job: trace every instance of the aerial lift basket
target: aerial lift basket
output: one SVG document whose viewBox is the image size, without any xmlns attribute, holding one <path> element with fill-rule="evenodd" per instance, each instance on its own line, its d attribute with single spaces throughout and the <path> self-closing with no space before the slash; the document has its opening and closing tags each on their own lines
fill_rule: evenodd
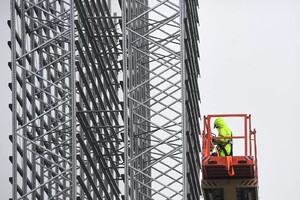
<svg viewBox="0 0 300 200">
<path fill-rule="evenodd" d="M 258 200 L 258 175 L 257 160 L 256 137 L 256 130 L 251 128 L 251 115 L 243 114 L 216 114 L 214 115 L 210 115 L 204 116 L 204 129 L 202 135 L 202 176 L 201 185 L 204 197 L 205 200 Z M 242 144 L 243 147 L 236 156 L 234 153 L 230 156 L 219 156 L 217 149 L 214 143 L 215 140 L 225 138 L 213 134 L 213 120 L 221 116 L 226 121 L 233 118 L 239 118 L 239 121 L 243 121 L 243 133 L 233 133 L 233 137 L 225 137 L 232 140 L 233 150 L 235 147 L 235 143 Z"/>
</svg>

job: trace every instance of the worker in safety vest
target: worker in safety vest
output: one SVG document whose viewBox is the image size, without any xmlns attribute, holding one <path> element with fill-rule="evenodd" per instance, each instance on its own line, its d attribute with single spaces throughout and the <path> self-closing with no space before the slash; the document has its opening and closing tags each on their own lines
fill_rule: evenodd
<svg viewBox="0 0 300 200">
<path fill-rule="evenodd" d="M 218 138 L 220 139 L 215 139 L 215 141 L 214 141 L 217 145 L 217 149 L 219 153 L 219 156 L 232 156 L 232 139 L 230 138 Z M 217 135 L 220 137 L 232 137 L 232 133 L 230 129 L 227 125 L 223 118 L 217 118 L 214 122 L 214 128 L 217 128 L 219 134 Z"/>
</svg>

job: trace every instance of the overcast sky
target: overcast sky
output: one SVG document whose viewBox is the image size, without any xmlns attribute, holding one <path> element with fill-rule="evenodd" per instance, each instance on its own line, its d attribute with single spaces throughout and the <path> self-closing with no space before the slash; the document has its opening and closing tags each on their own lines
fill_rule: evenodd
<svg viewBox="0 0 300 200">
<path fill-rule="evenodd" d="M 259 169 L 259 195 L 261 200 L 299 199 L 299 188 L 300 172 L 299 143 L 300 135 L 299 129 L 300 95 L 300 0 L 200 0 L 200 45 L 201 59 L 200 64 L 202 76 L 200 82 L 202 102 L 201 107 L 202 114 L 219 113 L 245 113 L 252 114 L 253 127 L 257 129 Z"/>
<path fill-rule="evenodd" d="M 257 129 L 259 170 L 259 183 L 260 187 L 259 194 L 261 200 L 299 199 L 297 192 L 300 178 L 299 168 L 300 170 L 299 146 L 300 133 L 297 126 L 299 122 L 300 100 L 300 36 L 300 0 L 200 0 L 200 32 L 201 42 L 200 46 L 201 58 L 200 64 L 201 72 L 200 87 L 202 101 L 201 108 L 201 114 L 222 113 L 245 113 L 252 114 L 253 126 Z M 7 106 L 11 101 L 11 93 L 7 86 L 11 76 L 7 63 L 10 59 L 10 52 L 6 42 L 10 39 L 10 33 L 6 22 L 9 17 L 9 0 L 1 0 L 0 15 L 0 23 L 1 29 L 0 36 L 1 54 L 0 81 L 1 103 L 0 110 L 1 116 L 0 125 L 1 129 L 0 136 L 0 158 L 1 162 L 0 179 L 0 199 L 8 199 L 11 195 L 11 186 L 7 180 L 11 175 L 11 167 L 8 157 L 11 153 L 11 144 L 7 137 L 11 132 L 11 113 Z"/>
</svg>

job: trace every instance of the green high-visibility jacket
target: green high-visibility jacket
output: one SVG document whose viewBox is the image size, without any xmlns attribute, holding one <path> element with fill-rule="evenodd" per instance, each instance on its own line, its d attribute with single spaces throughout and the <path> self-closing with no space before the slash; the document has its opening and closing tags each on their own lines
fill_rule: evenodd
<svg viewBox="0 0 300 200">
<path fill-rule="evenodd" d="M 232 139 L 226 138 L 221 138 L 223 139 L 218 139 L 217 138 L 216 143 L 218 146 L 219 155 L 222 156 L 230 155 L 231 151 L 232 142 Z M 232 133 L 230 129 L 227 125 L 223 118 L 217 118 L 214 123 L 214 125 L 217 129 L 219 134 L 218 135 L 218 136 L 223 137 L 231 137 L 232 135 Z"/>
</svg>

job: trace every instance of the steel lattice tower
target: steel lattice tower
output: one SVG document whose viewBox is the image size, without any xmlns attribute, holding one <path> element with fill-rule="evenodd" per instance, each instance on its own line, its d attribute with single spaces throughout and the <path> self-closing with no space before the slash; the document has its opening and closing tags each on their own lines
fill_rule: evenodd
<svg viewBox="0 0 300 200">
<path fill-rule="evenodd" d="M 201 194 L 199 181 L 200 165 L 199 155 L 200 115 L 199 103 L 200 99 L 197 80 L 199 73 L 198 64 L 199 54 L 197 45 L 199 38 L 197 28 L 198 21 L 196 0 L 152 0 L 125 0 L 121 1 L 99 0 L 11 0 L 11 21 L 10 19 L 12 60 L 9 65 L 12 70 L 12 83 L 8 85 L 12 90 L 13 133 L 10 137 L 13 144 L 13 154 L 10 158 L 13 168 L 13 175 L 10 180 L 13 187 L 12 199 L 97 199 L 120 200 L 198 199 Z"/>
</svg>

